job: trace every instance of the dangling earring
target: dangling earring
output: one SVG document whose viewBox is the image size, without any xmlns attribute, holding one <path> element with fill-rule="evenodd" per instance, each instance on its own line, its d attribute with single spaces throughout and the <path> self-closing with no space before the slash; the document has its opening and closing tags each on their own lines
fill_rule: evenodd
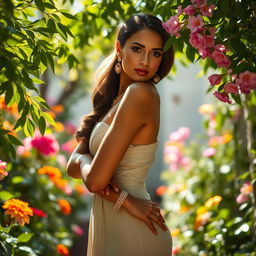
<svg viewBox="0 0 256 256">
<path fill-rule="evenodd" d="M 116 64 L 115 67 L 115 72 L 118 74 L 120 74 L 122 69 L 121 63 L 121 59 L 119 56 Z"/>
<path fill-rule="evenodd" d="M 153 78 L 153 81 L 156 85 L 160 80 L 160 78 L 156 72 Z"/>
</svg>

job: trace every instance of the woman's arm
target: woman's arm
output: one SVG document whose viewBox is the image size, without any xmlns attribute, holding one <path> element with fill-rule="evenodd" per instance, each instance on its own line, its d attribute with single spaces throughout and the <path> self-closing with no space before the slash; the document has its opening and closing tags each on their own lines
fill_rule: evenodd
<svg viewBox="0 0 256 256">
<path fill-rule="evenodd" d="M 106 133 L 93 159 L 89 173 L 84 181 L 89 191 L 96 193 L 101 191 L 110 181 L 114 173 L 132 141 L 132 140 L 143 126 L 152 121 L 153 106 L 152 101 L 156 96 L 151 84 L 143 83 L 135 83 L 128 87 L 119 105 L 111 124 Z"/>
<path fill-rule="evenodd" d="M 66 167 L 68 175 L 74 178 L 80 179 L 81 177 L 82 179 L 81 172 L 85 173 L 84 174 L 83 176 L 84 176 L 89 172 L 89 168 L 92 160 L 92 156 L 89 154 L 83 154 L 83 150 L 84 146 L 83 143 L 79 143 L 72 153 L 69 159 Z M 81 163 L 83 167 L 82 169 L 81 167 Z"/>
</svg>

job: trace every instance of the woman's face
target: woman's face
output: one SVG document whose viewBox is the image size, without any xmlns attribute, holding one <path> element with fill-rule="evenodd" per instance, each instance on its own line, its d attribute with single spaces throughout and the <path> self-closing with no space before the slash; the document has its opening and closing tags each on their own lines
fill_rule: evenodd
<svg viewBox="0 0 256 256">
<path fill-rule="evenodd" d="M 159 65 L 161 64 L 163 52 L 163 42 L 161 36 L 156 32 L 152 30 L 145 28 L 135 33 L 128 39 L 123 48 L 118 41 L 116 46 L 118 57 L 121 57 L 122 61 L 122 71 L 121 76 L 124 80 L 141 81 L 146 81 L 152 78 L 158 70 Z"/>
</svg>

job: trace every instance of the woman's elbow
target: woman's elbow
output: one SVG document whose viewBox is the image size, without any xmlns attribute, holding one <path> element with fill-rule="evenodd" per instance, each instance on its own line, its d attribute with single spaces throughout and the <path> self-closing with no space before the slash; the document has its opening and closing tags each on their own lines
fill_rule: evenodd
<svg viewBox="0 0 256 256">
<path fill-rule="evenodd" d="M 85 185 L 89 191 L 89 192 L 97 194 L 97 193 L 101 192 L 104 187 L 103 187 L 95 182 L 89 181 L 91 180 L 87 180 L 83 183 L 85 183 Z"/>
<path fill-rule="evenodd" d="M 76 166 L 67 165 L 66 170 L 68 175 L 73 178 L 80 179 L 81 177 L 80 170 L 77 170 L 79 169 L 74 167 Z"/>
</svg>

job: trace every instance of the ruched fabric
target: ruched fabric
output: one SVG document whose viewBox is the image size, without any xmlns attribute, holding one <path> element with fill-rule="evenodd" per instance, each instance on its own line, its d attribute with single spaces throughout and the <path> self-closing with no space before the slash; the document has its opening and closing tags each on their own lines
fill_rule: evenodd
<svg viewBox="0 0 256 256">
<path fill-rule="evenodd" d="M 87 256 L 171 256 L 172 242 L 170 231 L 163 231 L 156 223 L 155 226 L 159 234 L 154 235 L 149 229 L 145 223 L 128 214 L 126 210 L 122 208 L 118 211 L 113 210 L 113 203 L 108 201 L 97 195 L 93 195 L 93 200 L 90 219 Z M 154 162 L 155 154 L 157 148 L 158 142 L 145 145 L 130 145 L 127 150 L 117 169 L 114 173 L 113 179 L 117 182 L 118 186 L 133 196 L 138 198 L 150 200 L 150 196 L 147 191 L 145 181 L 148 170 Z M 89 145 L 90 151 L 94 157 L 100 144 L 109 126 L 104 122 L 98 122 L 95 126 L 91 134 Z"/>
</svg>

